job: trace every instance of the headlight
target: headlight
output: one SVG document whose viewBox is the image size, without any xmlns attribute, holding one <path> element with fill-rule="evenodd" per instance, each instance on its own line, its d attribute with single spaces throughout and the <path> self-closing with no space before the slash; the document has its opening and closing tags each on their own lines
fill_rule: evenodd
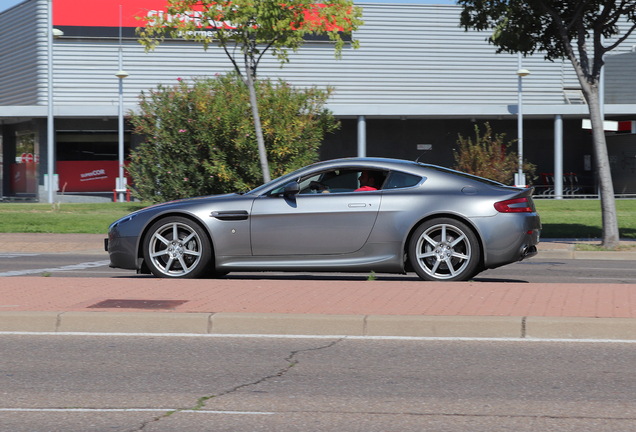
<svg viewBox="0 0 636 432">
<path fill-rule="evenodd" d="M 134 214 L 130 214 L 112 223 L 109 227 L 109 231 L 110 231 L 115 227 L 118 225 L 131 221 L 133 218 L 137 216 L 137 213 L 132 213 Z"/>
</svg>

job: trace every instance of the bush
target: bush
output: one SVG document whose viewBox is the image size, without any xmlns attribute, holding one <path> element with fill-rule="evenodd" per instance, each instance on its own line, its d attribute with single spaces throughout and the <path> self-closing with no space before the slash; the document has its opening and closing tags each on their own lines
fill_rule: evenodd
<svg viewBox="0 0 636 432">
<path fill-rule="evenodd" d="M 144 201 L 160 202 L 188 197 L 244 191 L 262 184 L 262 176 L 247 87 L 233 74 L 205 79 L 195 79 L 190 84 L 180 79 L 177 85 L 170 87 L 160 86 L 155 90 L 140 95 L 140 113 L 130 115 L 136 133 L 145 135 L 145 141 L 132 151 L 128 170 L 133 181 L 133 194 Z M 334 132 L 340 125 L 323 106 L 333 89 L 320 90 L 316 88 L 297 89 L 282 81 L 258 80 L 257 87 L 263 133 L 272 177 L 277 177 L 318 160 L 319 150 L 324 134 Z"/>
<path fill-rule="evenodd" d="M 514 152 L 506 153 L 506 149 L 510 147 L 515 140 L 504 144 L 505 133 L 494 135 L 488 122 L 484 124 L 486 130 L 481 137 L 479 127 L 475 125 L 476 142 L 472 142 L 471 138 L 464 139 L 460 134 L 458 139 L 459 151 L 453 151 L 456 164 L 454 169 L 496 181 L 508 185 L 512 185 L 514 181 L 514 175 L 518 170 L 518 155 Z M 523 170 L 530 185 L 535 177 L 536 166 L 524 160 Z"/>
</svg>

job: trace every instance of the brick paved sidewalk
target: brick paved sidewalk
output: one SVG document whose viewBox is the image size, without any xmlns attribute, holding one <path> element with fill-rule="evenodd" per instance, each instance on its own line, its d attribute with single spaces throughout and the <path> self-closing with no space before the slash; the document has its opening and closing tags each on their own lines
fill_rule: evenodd
<svg viewBox="0 0 636 432">
<path fill-rule="evenodd" d="M 172 280 L 149 277 L 95 278 L 73 278 L 11 277 L 0 280 L 0 307 L 5 311 L 106 311 L 93 305 L 111 299 L 161 300 L 182 301 L 178 306 L 150 308 L 167 312 L 208 313 L 225 312 L 388 315 L 477 316 L 518 316 L 636 318 L 636 284 L 536 284 L 521 283 L 392 281 L 219 279 L 215 280 Z M 107 309 L 122 311 L 126 307 Z M 145 308 L 141 305 L 135 309 Z"/>
<path fill-rule="evenodd" d="M 249 334 L 389 336 L 611 339 L 636 340 L 636 285 L 602 285 L 495 283 L 431 283 L 416 281 L 327 281 L 261 280 L 170 280 L 147 277 L 113 278 L 65 278 L 13 277 L 0 280 L 0 331 L 155 333 Z M 116 302 L 120 307 L 99 307 L 105 301 Z"/>
</svg>

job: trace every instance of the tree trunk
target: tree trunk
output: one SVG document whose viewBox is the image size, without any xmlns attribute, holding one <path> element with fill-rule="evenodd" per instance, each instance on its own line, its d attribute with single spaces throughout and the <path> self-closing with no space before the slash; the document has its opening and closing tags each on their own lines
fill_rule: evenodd
<svg viewBox="0 0 636 432">
<path fill-rule="evenodd" d="M 609 249 L 614 249 L 618 247 L 620 241 L 617 219 L 613 184 L 604 130 L 603 120 L 601 114 L 598 86 L 582 86 L 587 98 L 589 108 L 592 127 L 594 152 L 600 187 L 600 194 L 602 214 L 602 246 Z"/>
<path fill-rule="evenodd" d="M 252 71 L 248 69 L 246 74 L 247 76 L 247 82 L 250 98 L 250 103 L 252 111 L 259 154 L 261 168 L 262 170 L 264 184 L 271 180 L 268 164 L 267 154 L 264 141 L 260 119 L 260 115 L 259 113 L 254 79 L 252 75 Z"/>
</svg>

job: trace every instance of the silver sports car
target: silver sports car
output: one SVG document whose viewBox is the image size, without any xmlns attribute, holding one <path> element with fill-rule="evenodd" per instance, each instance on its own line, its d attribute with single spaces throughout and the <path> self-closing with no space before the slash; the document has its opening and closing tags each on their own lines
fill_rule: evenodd
<svg viewBox="0 0 636 432">
<path fill-rule="evenodd" d="M 432 165 L 400 160 L 376 158 L 349 158 L 316 163 L 276 179 L 249 192 L 192 198 L 155 205 L 130 214 L 110 225 L 106 247 L 113 267 L 135 270 L 139 273 L 151 273 L 158 277 L 188 278 L 221 276 L 233 271 L 305 271 L 401 273 L 415 271 L 422 279 L 432 281 L 466 281 L 481 271 L 521 260 L 537 253 L 541 224 L 532 199 L 533 189 L 509 187 L 493 181 Z"/>
</svg>

